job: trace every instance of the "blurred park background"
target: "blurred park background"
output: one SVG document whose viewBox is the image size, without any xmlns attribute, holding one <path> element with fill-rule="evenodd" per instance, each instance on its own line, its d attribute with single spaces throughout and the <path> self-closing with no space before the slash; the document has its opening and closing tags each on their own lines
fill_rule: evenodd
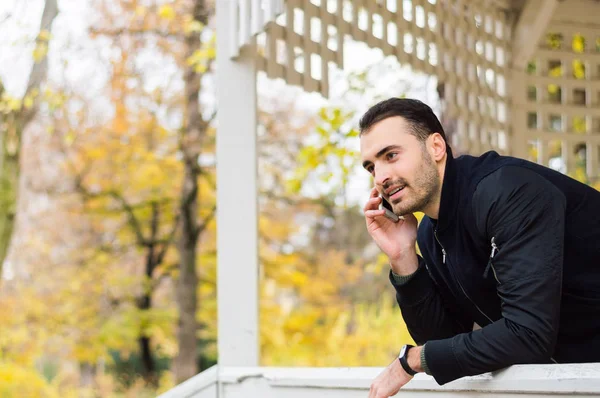
<svg viewBox="0 0 600 398">
<path fill-rule="evenodd" d="M 0 397 L 150 397 L 207 368 L 216 363 L 216 186 L 237 181 L 216 181 L 215 142 L 217 127 L 214 0 L 2 0 L 0 7 L 0 311 Z M 372 185 L 369 175 L 359 168 L 357 118 L 379 99 L 404 95 L 419 98 L 440 111 L 435 79 L 411 71 L 363 44 L 348 43 L 345 71 L 332 71 L 330 99 L 259 75 L 259 142 L 260 326 L 261 366 L 386 366 L 402 344 L 410 341 L 387 278 L 389 267 L 367 234 L 361 209 Z M 584 165 L 569 174 L 589 184 Z M 561 169 L 559 148 L 554 163 Z"/>
</svg>

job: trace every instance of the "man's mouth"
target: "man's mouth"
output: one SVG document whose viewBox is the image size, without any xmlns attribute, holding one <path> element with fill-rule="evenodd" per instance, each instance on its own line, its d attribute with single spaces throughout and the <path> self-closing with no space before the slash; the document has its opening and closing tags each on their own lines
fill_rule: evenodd
<svg viewBox="0 0 600 398">
<path fill-rule="evenodd" d="M 388 194 L 389 199 L 392 200 L 396 199 L 400 196 L 400 192 L 405 188 L 405 186 L 401 186 L 390 191 Z"/>
</svg>

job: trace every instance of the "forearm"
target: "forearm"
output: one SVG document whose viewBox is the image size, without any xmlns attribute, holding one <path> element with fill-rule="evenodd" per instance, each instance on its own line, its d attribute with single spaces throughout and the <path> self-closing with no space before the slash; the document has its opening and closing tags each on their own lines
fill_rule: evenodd
<svg viewBox="0 0 600 398">
<path fill-rule="evenodd" d="M 549 363 L 551 361 L 552 343 L 545 341 L 545 337 L 530 329 L 505 319 L 501 319 L 479 330 L 458 335 L 453 338 L 440 340 L 432 340 L 427 343 L 426 355 L 426 363 L 436 381 L 441 385 L 460 378 L 499 370 L 517 364 Z"/>
<path fill-rule="evenodd" d="M 408 276 L 414 274 L 418 270 L 419 266 L 419 260 L 418 256 L 414 247 L 409 250 L 405 251 L 402 257 L 396 259 L 390 258 L 390 266 L 393 273 L 399 276 Z"/>
<path fill-rule="evenodd" d="M 447 338 L 471 329 L 468 324 L 460 319 L 460 315 L 449 311 L 427 271 L 423 259 L 419 257 L 419 267 L 413 274 L 404 276 L 394 276 L 394 272 L 390 271 L 390 280 L 396 291 L 396 299 L 401 310 L 403 318 L 412 337 L 419 344 L 423 344 L 429 340 Z"/>
<path fill-rule="evenodd" d="M 407 360 L 410 368 L 417 372 L 424 372 L 430 375 L 430 372 L 426 362 L 425 353 L 425 345 L 415 347 L 408 352 Z"/>
</svg>

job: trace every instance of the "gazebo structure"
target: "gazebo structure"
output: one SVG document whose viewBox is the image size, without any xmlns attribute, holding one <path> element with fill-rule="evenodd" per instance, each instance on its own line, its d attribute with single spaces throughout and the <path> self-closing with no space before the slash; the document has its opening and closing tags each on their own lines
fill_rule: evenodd
<svg viewBox="0 0 600 398">
<path fill-rule="evenodd" d="M 436 77 L 442 105 L 442 118 L 454 145 L 462 152 L 478 154 L 491 149 L 514 156 L 528 157 L 548 166 L 552 157 L 561 159 L 562 171 L 569 173 L 582 166 L 590 180 L 600 178 L 600 0 L 217 0 L 218 126 L 217 146 L 218 212 L 218 365 L 166 393 L 164 397 L 367 397 L 370 383 L 382 368 L 311 369 L 259 367 L 257 194 L 256 71 L 328 97 L 330 67 L 344 68 L 344 42 L 349 38 L 377 49 L 414 69 Z M 600 395 L 600 364 L 514 366 L 497 374 L 461 379 L 440 388 L 430 377 L 420 374 L 399 393 L 408 397 L 442 395 L 446 397 L 485 394 L 533 396 L 557 395 Z"/>
</svg>

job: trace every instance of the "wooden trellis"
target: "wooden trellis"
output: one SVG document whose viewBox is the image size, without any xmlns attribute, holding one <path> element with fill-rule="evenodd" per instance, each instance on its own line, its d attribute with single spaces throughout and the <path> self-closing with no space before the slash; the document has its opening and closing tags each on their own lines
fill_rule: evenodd
<svg viewBox="0 0 600 398">
<path fill-rule="evenodd" d="M 559 166 L 561 171 L 571 174 L 585 172 L 590 183 L 596 182 L 600 174 L 600 3 L 596 2 L 565 2 L 560 3 L 550 24 L 546 27 L 545 32 L 534 53 L 520 84 L 514 83 L 514 99 L 521 104 L 514 109 L 523 114 L 515 118 L 514 129 L 523 132 L 530 146 L 529 156 L 533 160 L 545 165 Z"/>
</svg>

